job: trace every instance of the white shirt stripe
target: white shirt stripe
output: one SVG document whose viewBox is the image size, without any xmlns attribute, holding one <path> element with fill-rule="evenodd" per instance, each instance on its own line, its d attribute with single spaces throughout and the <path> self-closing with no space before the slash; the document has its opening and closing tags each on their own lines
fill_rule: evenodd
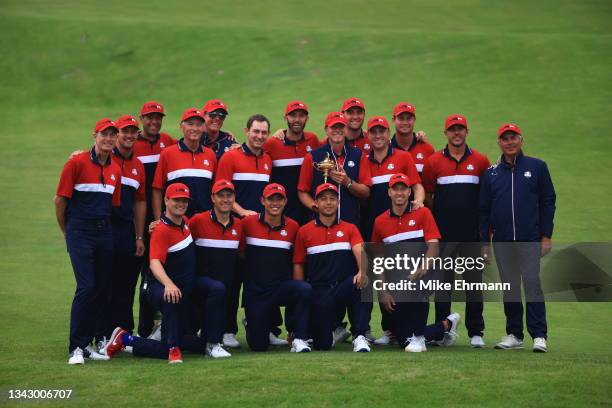
<svg viewBox="0 0 612 408">
<path fill-rule="evenodd" d="M 130 186 L 137 190 L 138 189 L 140 185 L 139 181 L 136 180 L 131 178 L 125 177 L 122 176 L 121 181 L 122 184 L 125 185 Z"/>
<path fill-rule="evenodd" d="M 84 183 L 82 184 L 75 184 L 74 187 L 75 190 L 85 192 L 99 192 L 104 193 L 113 194 L 116 187 L 110 184 L 103 185 L 99 183 Z"/>
<path fill-rule="evenodd" d="M 213 174 L 211 171 L 202 169 L 180 169 L 167 173 L 167 180 L 170 181 L 177 179 L 177 178 L 188 177 L 206 178 L 212 180 Z"/>
<path fill-rule="evenodd" d="M 415 164 L 416 168 L 418 172 L 422 172 L 424 167 L 424 164 L 416 163 Z"/>
<path fill-rule="evenodd" d="M 210 239 L 198 238 L 195 242 L 196 245 L 201 247 L 220 248 L 235 249 L 239 248 L 239 241 L 235 240 L 228 240 Z"/>
<path fill-rule="evenodd" d="M 437 184 L 479 184 L 479 177 L 470 175 L 454 175 L 452 176 L 439 177 L 437 180 Z"/>
<path fill-rule="evenodd" d="M 422 229 L 421 230 L 409 231 L 400 233 L 383 238 L 383 242 L 386 243 L 392 243 L 410 239 L 419 238 L 424 236 L 424 233 Z"/>
<path fill-rule="evenodd" d="M 301 166 L 303 162 L 304 158 L 292 158 L 290 159 L 285 159 L 273 160 L 272 164 L 274 168 L 275 167 L 280 167 L 297 166 Z"/>
<path fill-rule="evenodd" d="M 390 179 L 392 176 L 392 174 L 386 174 L 388 175 L 384 175 L 372 177 L 372 183 L 373 185 L 376 184 L 388 183 Z"/>
<path fill-rule="evenodd" d="M 289 250 L 294 245 L 290 242 L 279 240 L 273 240 L 263 239 L 251 237 L 246 237 L 246 244 L 248 245 L 277 248 Z"/>
<path fill-rule="evenodd" d="M 158 154 L 154 155 L 150 155 L 136 157 L 144 164 L 151 163 L 156 163 L 159 161 L 160 155 Z"/>
<path fill-rule="evenodd" d="M 232 180 L 237 181 L 256 181 L 269 182 L 270 177 L 271 176 L 267 174 L 251 173 L 234 173 L 232 179 Z"/>
<path fill-rule="evenodd" d="M 350 242 L 339 242 L 335 243 L 320 245 L 307 248 L 307 254 L 309 255 L 322 253 L 341 250 L 351 250 L 352 248 Z"/>
<path fill-rule="evenodd" d="M 192 236 L 190 235 L 186 237 L 186 238 L 172 246 L 168 248 L 168 253 L 180 251 L 190 245 L 193 241 Z"/>
</svg>

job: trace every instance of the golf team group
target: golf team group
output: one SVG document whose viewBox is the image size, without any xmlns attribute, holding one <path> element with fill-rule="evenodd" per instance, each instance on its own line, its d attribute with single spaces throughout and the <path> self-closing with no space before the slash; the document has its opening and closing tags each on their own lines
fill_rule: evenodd
<svg viewBox="0 0 612 408">
<path fill-rule="evenodd" d="M 455 344 L 461 315 L 451 312 L 451 299 L 435 300 L 435 322 L 428 325 L 429 293 L 407 303 L 382 290 L 374 297 L 381 310 L 382 337 L 374 338 L 370 330 L 373 302 L 363 300 L 362 291 L 372 290 L 361 258 L 365 242 L 393 243 L 420 242 L 430 256 L 443 249 L 453 256 L 479 256 L 492 260 L 492 245 L 501 280 L 524 288 L 525 300 L 503 298 L 507 332 L 494 347 L 500 349 L 523 348 L 523 318 L 533 342 L 533 351 L 547 352 L 546 310 L 539 277 L 539 259 L 550 251 L 556 196 L 546 162 L 523 154 L 523 133 L 516 123 L 501 124 L 496 135 L 501 154 L 495 164 L 467 144 L 468 118 L 456 113 L 445 118 L 443 131 L 448 143 L 437 152 L 422 132 L 415 132 L 416 108 L 404 101 L 394 105 L 390 122 L 382 116 L 367 117 L 363 100 L 351 97 L 324 119 L 324 139 L 306 130 L 310 108 L 302 101 L 288 102 L 283 113 L 287 126 L 272 134 L 269 119 L 257 113 L 246 120 L 245 143 L 239 144 L 233 134 L 221 129 L 230 109 L 219 99 L 210 100 L 201 108 L 187 108 L 181 116 L 179 141 L 161 131 L 166 109 L 154 100 L 142 105 L 139 117 L 124 115 L 115 120 L 104 118 L 95 123 L 92 149 L 73 153 L 62 169 L 55 197 L 56 218 L 64 236 L 77 284 L 71 308 L 68 364 L 82 364 L 87 360 L 109 360 L 122 351 L 141 357 L 168 359 L 168 363 L 181 363 L 185 351 L 217 358 L 230 357 L 229 349 L 242 346 L 237 339 L 239 307 L 243 306 L 246 341 L 252 351 L 264 352 L 272 346 L 285 347 L 296 353 L 332 349 L 336 343 L 352 340 L 353 352 L 370 352 L 373 346 L 396 344 L 408 352 L 425 352 L 428 346 L 447 347 Z M 467 298 L 464 320 L 471 347 L 485 348 L 482 293 L 473 290 Z M 536 254 L 524 254 L 498 243 L 535 242 Z M 421 268 L 410 275 L 409 280 L 427 279 L 428 271 Z M 482 280 L 482 272 L 474 271 L 463 278 L 475 282 Z M 138 322 L 134 322 L 133 305 L 136 297 L 139 304 Z M 533 261 L 518 262 L 526 256 Z"/>
</svg>

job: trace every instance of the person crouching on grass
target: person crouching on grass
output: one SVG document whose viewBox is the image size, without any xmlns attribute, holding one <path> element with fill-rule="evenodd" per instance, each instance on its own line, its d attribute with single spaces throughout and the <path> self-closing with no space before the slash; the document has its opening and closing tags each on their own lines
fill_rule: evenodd
<svg viewBox="0 0 612 408">
<path fill-rule="evenodd" d="M 162 313 L 162 331 L 165 335 L 160 341 L 133 336 L 118 326 L 113 332 L 106 350 L 108 357 L 112 358 L 116 353 L 128 346 L 132 346 L 134 356 L 157 358 L 167 358 L 170 364 L 183 362 L 181 347 L 201 354 L 207 346 L 203 340 L 191 335 L 185 336 L 191 303 L 189 299 L 194 285 L 196 262 L 195 248 L 185 214 L 189 203 L 190 192 L 187 186 L 181 183 L 168 185 L 165 196 L 165 213 L 151 235 L 150 258 L 150 267 L 155 280 L 147 286 L 147 301 Z"/>
</svg>

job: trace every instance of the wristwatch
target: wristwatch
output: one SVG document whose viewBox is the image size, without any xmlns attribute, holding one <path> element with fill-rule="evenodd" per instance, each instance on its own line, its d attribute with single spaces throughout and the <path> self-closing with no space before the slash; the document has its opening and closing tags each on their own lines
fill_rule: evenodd
<svg viewBox="0 0 612 408">
<path fill-rule="evenodd" d="M 349 178 L 349 182 L 346 187 L 348 189 L 350 189 L 353 183 L 353 180 Z"/>
<path fill-rule="evenodd" d="M 143 240 L 143 237 L 141 236 L 137 236 L 136 235 L 135 240 Z"/>
</svg>

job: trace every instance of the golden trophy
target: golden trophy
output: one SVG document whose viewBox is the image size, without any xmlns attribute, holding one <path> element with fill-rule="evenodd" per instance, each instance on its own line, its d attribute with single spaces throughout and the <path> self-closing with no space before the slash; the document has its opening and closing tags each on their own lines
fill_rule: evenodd
<svg viewBox="0 0 612 408">
<path fill-rule="evenodd" d="M 327 178 L 328 180 L 329 173 L 332 169 L 336 168 L 336 164 L 330 158 L 330 156 L 328 152 L 325 159 L 320 162 L 316 163 L 313 163 L 314 168 L 317 170 L 322 172 L 323 174 L 324 179 L 324 183 L 327 183 Z"/>
</svg>

